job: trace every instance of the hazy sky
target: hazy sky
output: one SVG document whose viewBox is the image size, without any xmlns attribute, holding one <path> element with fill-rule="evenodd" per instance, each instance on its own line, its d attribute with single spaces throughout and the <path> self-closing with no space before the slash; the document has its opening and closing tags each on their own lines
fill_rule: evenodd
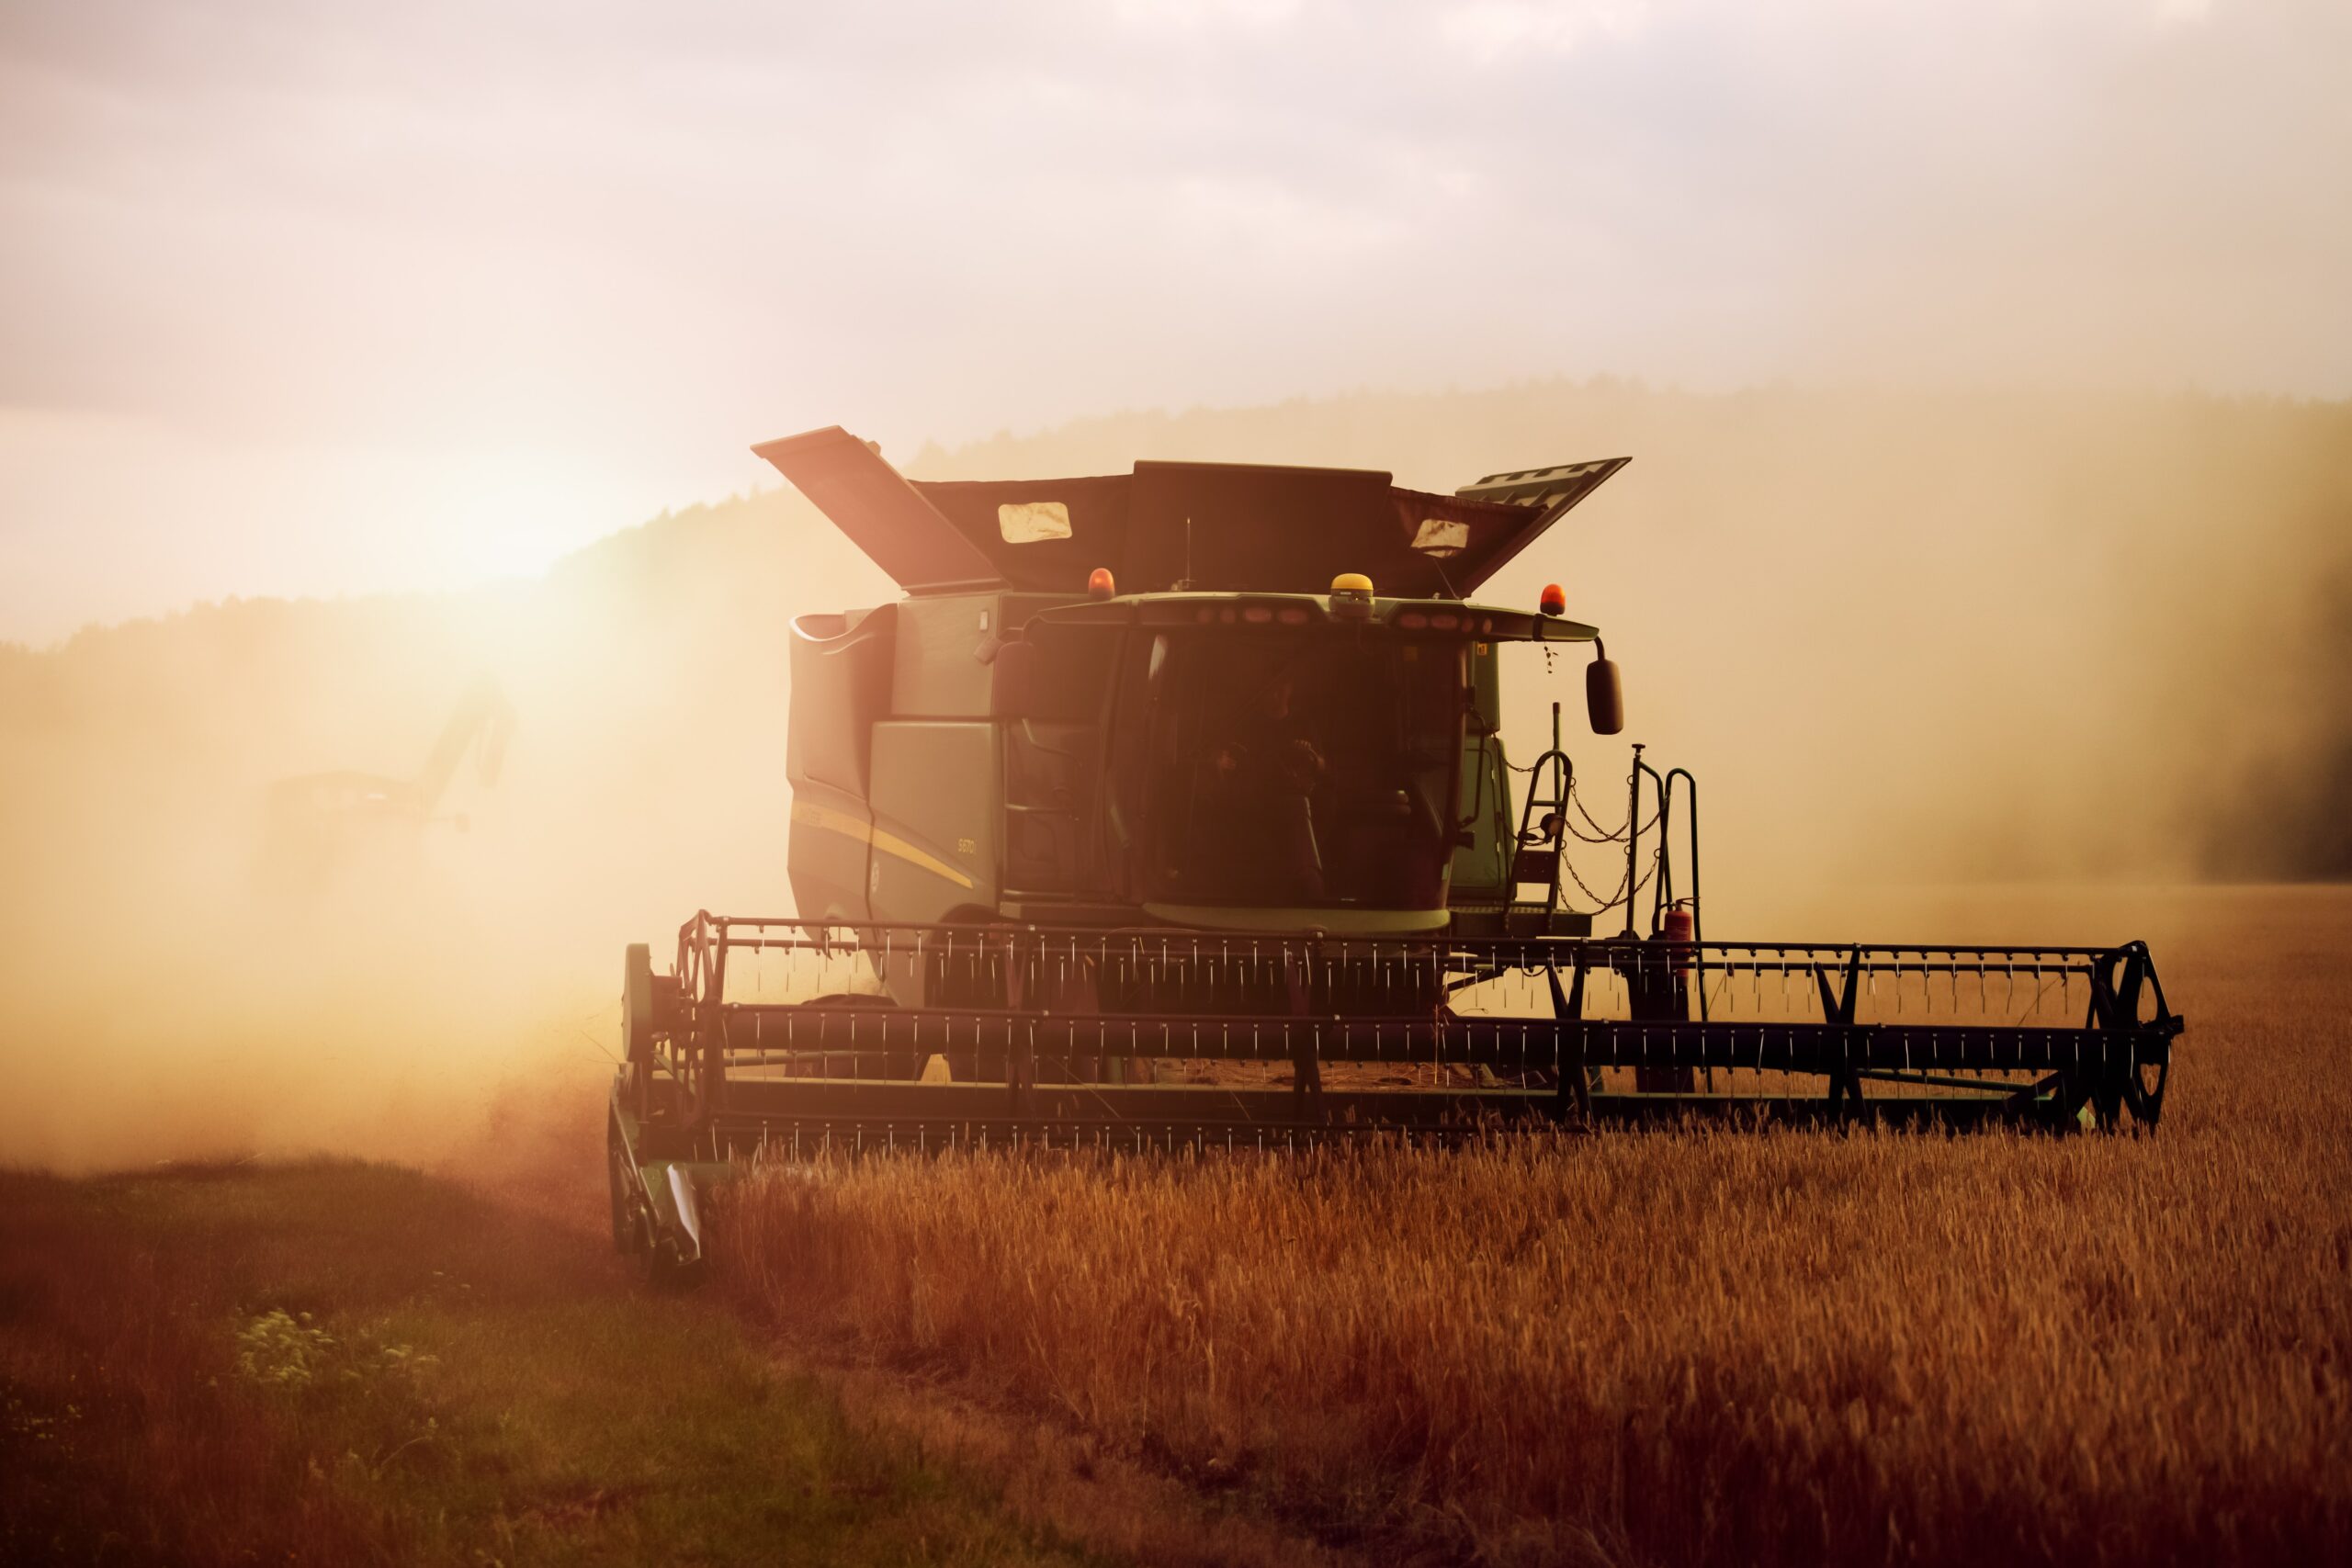
<svg viewBox="0 0 2352 1568">
<path fill-rule="evenodd" d="M 919 445 L 1110 410 L 1609 371 L 1706 388 L 1773 380 L 2072 381 L 2347 396 L 2352 381 L 2352 5 L 2344 0 L 1774 0 L 1774 4 L 1080 0 L 925 6 L 328 5 L 0 0 L 0 637 L 46 642 L 81 625 L 220 595 L 442 585 L 527 570 L 615 526 L 762 479 L 750 441 L 839 421 L 907 456 Z"/>
</svg>

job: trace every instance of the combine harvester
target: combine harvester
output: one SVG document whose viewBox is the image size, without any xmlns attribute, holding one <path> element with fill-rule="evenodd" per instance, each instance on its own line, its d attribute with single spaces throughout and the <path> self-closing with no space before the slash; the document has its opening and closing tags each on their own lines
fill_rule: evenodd
<svg viewBox="0 0 2352 1568">
<path fill-rule="evenodd" d="M 469 825 L 466 813 L 442 814 L 444 799 L 470 752 L 480 785 L 494 787 L 517 722 L 515 711 L 494 679 L 484 675 L 476 679 L 457 704 L 419 773 L 408 779 L 341 769 L 278 779 L 270 788 L 264 835 L 255 863 L 257 879 L 266 891 L 308 897 L 322 893 L 356 860 L 371 852 L 413 853 L 428 829 L 446 823 L 462 833 Z"/>
<path fill-rule="evenodd" d="M 757 448 L 907 592 L 897 604 L 794 621 L 787 766 L 794 918 L 694 917 L 665 975 L 640 944 L 625 956 L 624 1051 L 608 1122 L 614 1235 L 661 1276 L 693 1269 L 704 1254 L 696 1192 L 741 1156 L 1034 1145 L 1149 1150 L 1292 1148 L 1369 1134 L 1442 1139 L 1515 1122 L 1735 1113 L 1755 1120 L 2155 1124 L 2179 1020 L 2167 1008 L 2145 947 L 2002 948 L 1706 941 L 1701 929 L 1696 781 L 1633 755 L 1622 828 L 1595 824 L 1557 733 L 1514 797 L 1502 739 L 1498 649 L 1520 642 L 1581 657 L 1593 732 L 1622 730 L 1619 679 L 1595 627 L 1567 619 L 1556 586 L 1532 614 L 1466 597 L 1625 464 L 1620 458 L 1489 476 L 1449 497 L 1396 488 L 1385 472 L 1140 461 L 1127 476 L 990 482 L 909 482 L 865 443 L 832 427 Z M 1560 886 L 1571 837 L 1623 854 L 1622 882 L 1596 911 L 1567 908 Z M 1623 931 L 1596 935 L 1595 916 L 1623 908 Z"/>
</svg>

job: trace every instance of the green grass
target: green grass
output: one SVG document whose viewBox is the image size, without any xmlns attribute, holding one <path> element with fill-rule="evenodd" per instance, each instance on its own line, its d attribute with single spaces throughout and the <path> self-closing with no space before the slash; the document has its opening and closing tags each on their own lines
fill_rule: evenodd
<svg viewBox="0 0 2352 1568">
<path fill-rule="evenodd" d="M 780 1371 L 734 1318 L 705 1303 L 647 1294 L 595 1240 L 407 1170 L 351 1163 L 185 1170 L 75 1182 L 23 1175 L 0 1176 L 0 1560 L 84 1562 L 1050 1563 L 1089 1559 L 1012 1520 L 983 1486 L 887 1438 L 853 1429 L 823 1389 Z"/>
</svg>

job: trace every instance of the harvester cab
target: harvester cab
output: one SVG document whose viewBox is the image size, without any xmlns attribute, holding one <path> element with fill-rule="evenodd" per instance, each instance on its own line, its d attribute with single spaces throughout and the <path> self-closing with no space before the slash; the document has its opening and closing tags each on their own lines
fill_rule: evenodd
<svg viewBox="0 0 2352 1568">
<path fill-rule="evenodd" d="M 1554 586 L 1531 612 L 1472 595 L 1627 462 L 1618 457 L 1493 475 L 1447 496 L 1406 490 L 1379 471 L 1139 461 L 1128 475 L 978 482 L 909 481 L 868 444 L 832 427 L 756 447 L 904 590 L 898 602 L 794 621 L 787 745 L 791 918 L 696 915 L 664 975 L 635 946 L 625 963 L 625 1048 L 609 1123 L 615 1240 L 670 1272 L 703 1255 L 695 1190 L 741 1155 L 1042 1143 L 1124 1148 L 1286 1147 L 1368 1134 L 1453 1139 L 1473 1129 L 1621 1114 L 1742 1113 L 1783 1118 L 2154 1123 L 2177 1031 L 2143 946 L 2055 949 L 1709 942 L 1701 928 L 1695 780 L 1632 755 L 1623 826 L 1603 829 L 1579 790 L 1559 719 L 1516 796 L 1502 739 L 1501 648 L 1527 642 L 1583 663 L 1592 732 L 1623 728 L 1618 671 Z M 1570 837 L 1623 855 L 1622 881 L 1575 908 L 1561 895 Z"/>
<path fill-rule="evenodd" d="M 1477 604 L 1462 598 L 1623 465 L 1621 458 L 1498 477 L 1450 498 L 1400 490 L 1383 473 L 1206 464 L 1139 463 L 1131 476 L 986 484 L 910 484 L 863 443 L 836 428 L 759 448 L 908 591 L 897 604 L 795 621 L 787 771 L 793 790 L 789 875 L 800 914 L 831 925 L 1157 927 L 1248 931 L 1584 935 L 1582 917 L 1514 901 L 1505 845 L 1513 836 L 1500 750 L 1499 643 L 1591 644 L 1597 631 L 1563 616 Z"/>
</svg>

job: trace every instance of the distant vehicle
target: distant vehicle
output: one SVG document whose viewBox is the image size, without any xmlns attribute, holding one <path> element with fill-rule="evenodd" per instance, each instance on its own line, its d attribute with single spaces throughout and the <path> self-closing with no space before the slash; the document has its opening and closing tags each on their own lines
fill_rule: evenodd
<svg viewBox="0 0 2352 1568">
<path fill-rule="evenodd" d="M 470 752 L 477 782 L 485 788 L 496 784 L 516 721 L 514 711 L 495 681 L 486 676 L 475 681 L 461 698 L 416 776 L 401 779 L 347 769 L 280 778 L 269 789 L 259 874 L 265 885 L 285 893 L 314 893 L 330 885 L 352 855 L 390 846 L 406 850 L 429 828 L 444 824 L 464 832 L 470 824 L 464 812 L 440 816 L 442 803 Z"/>
</svg>

